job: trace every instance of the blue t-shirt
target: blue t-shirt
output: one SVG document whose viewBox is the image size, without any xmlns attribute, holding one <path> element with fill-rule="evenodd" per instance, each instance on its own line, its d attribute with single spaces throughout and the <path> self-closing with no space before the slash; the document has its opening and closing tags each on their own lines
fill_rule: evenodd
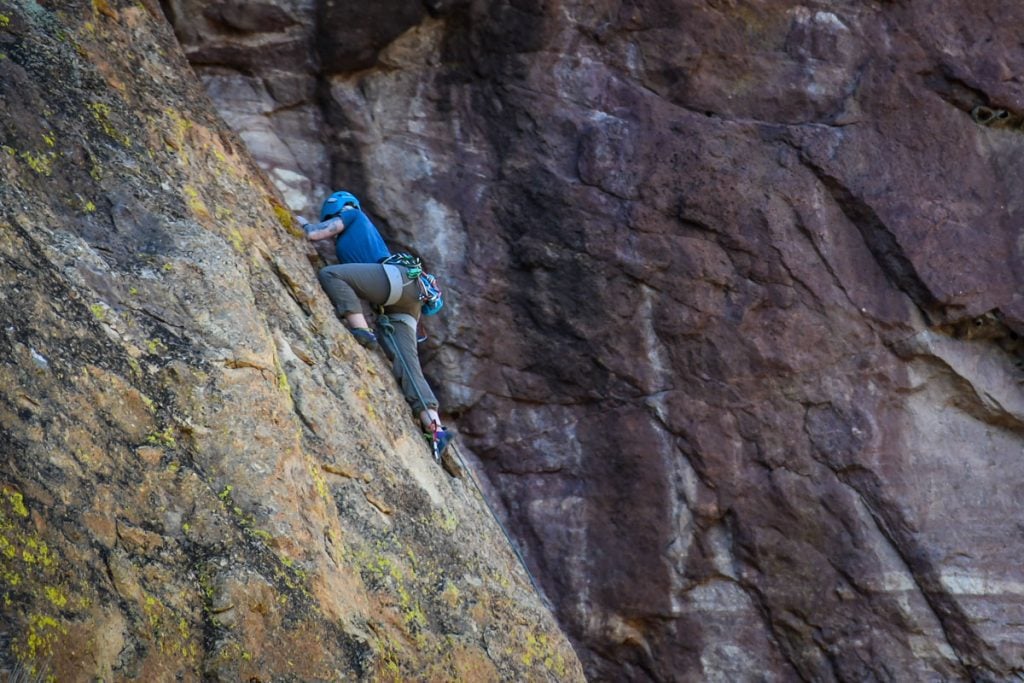
<svg viewBox="0 0 1024 683">
<path fill-rule="evenodd" d="M 377 263 L 391 255 L 380 234 L 368 217 L 361 210 L 344 210 L 340 217 L 346 226 L 343 232 L 336 239 L 336 254 L 340 263 Z"/>
</svg>

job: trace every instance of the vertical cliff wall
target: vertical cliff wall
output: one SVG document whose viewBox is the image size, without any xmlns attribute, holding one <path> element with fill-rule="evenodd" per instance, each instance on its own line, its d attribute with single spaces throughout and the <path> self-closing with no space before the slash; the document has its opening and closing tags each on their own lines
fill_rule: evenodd
<svg viewBox="0 0 1024 683">
<path fill-rule="evenodd" d="M 247 2 L 243 20 L 234 1 L 166 0 L 186 52 L 227 118 L 299 209 L 308 210 L 329 185 L 360 191 L 395 241 L 419 246 L 443 274 L 452 295 L 445 317 L 434 325 L 428 365 L 470 448 L 486 467 L 522 543 L 596 680 L 1008 680 L 1024 669 L 1022 545 L 1021 255 L 1022 52 L 1017 34 L 1024 12 L 1015 2 L 778 2 L 659 0 L 386 3 Z"/>
<path fill-rule="evenodd" d="M 383 359 L 356 346 L 332 313 L 290 215 L 236 138 L 216 117 L 156 3 L 0 1 L 0 573 L 0 673 L 38 680 L 252 681 L 403 680 L 582 680 L 579 664 L 469 480 L 453 479 L 434 463 Z"/>
</svg>

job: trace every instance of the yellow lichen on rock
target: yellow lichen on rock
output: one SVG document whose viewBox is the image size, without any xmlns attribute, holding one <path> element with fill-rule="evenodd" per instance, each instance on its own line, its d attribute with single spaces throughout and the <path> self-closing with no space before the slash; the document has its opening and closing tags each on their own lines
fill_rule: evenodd
<svg viewBox="0 0 1024 683">
<path fill-rule="evenodd" d="M 10 648 L 20 661 L 33 668 L 52 655 L 56 644 L 67 634 L 67 627 L 61 618 L 61 611 L 69 607 L 68 598 L 60 583 L 58 568 L 59 560 L 46 542 L 39 537 L 31 525 L 30 515 L 21 492 L 5 486 L 0 491 L 0 582 L 4 604 L 27 601 L 34 605 L 34 611 L 19 620 L 20 633 L 16 631 Z"/>
<path fill-rule="evenodd" d="M 0 334 L 9 361 L 0 365 L 0 426 L 7 450 L 0 478 L 0 620 L 15 625 L 14 652 L 62 680 L 341 679 L 514 679 L 525 670 L 513 648 L 487 647 L 483 634 L 504 644 L 503 625 L 524 620 L 537 632 L 557 633 L 550 616 L 528 592 L 479 502 L 435 466 L 384 360 L 353 345 L 323 296 L 290 213 L 245 151 L 210 110 L 162 18 L 130 4 L 74 0 L 60 9 L 18 9 L 5 50 L 24 73 L 18 96 L 41 105 L 0 111 L 11 148 L 0 153 L 0 279 L 5 283 L 0 308 L 10 321 Z M 34 160 L 53 154 L 49 177 L 35 171 L 21 154 L 20 141 L 31 141 Z"/>
</svg>

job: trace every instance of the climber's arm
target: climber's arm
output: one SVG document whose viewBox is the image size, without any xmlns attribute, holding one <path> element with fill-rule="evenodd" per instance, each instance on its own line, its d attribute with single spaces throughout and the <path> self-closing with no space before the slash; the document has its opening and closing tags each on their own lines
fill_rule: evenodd
<svg viewBox="0 0 1024 683">
<path fill-rule="evenodd" d="M 314 224 L 304 223 L 302 227 L 306 233 L 308 239 L 312 241 L 327 239 L 341 233 L 346 227 L 343 221 L 339 217 L 325 222 Z"/>
</svg>

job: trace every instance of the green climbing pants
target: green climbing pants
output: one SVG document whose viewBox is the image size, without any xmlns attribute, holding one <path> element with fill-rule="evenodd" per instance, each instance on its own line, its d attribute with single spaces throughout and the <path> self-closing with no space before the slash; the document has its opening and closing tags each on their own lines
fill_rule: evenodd
<svg viewBox="0 0 1024 683">
<path fill-rule="evenodd" d="M 438 409 L 437 399 L 423 375 L 418 355 L 416 329 L 421 309 L 418 287 L 414 278 L 409 278 L 406 269 L 392 265 L 354 263 L 328 266 L 319 271 L 319 280 L 339 315 L 363 312 L 360 298 L 375 306 L 381 306 L 392 324 L 382 331 L 385 350 L 392 362 L 392 370 L 402 389 L 406 399 L 417 414 L 428 408 Z"/>
</svg>

